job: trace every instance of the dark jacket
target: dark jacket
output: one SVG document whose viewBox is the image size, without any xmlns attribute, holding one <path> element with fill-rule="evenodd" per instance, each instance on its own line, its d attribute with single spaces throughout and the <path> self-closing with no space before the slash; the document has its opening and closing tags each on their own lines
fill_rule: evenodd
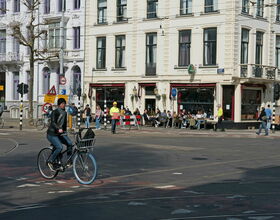
<svg viewBox="0 0 280 220">
<path fill-rule="evenodd" d="M 260 114 L 258 119 L 257 120 L 263 121 L 267 121 L 266 114 L 265 110 L 262 110 Z M 264 116 L 265 116 L 265 117 L 264 118 Z"/>
<path fill-rule="evenodd" d="M 59 108 L 53 111 L 52 112 L 50 119 L 51 117 L 51 122 L 49 127 L 46 134 L 54 136 L 59 136 L 58 130 L 61 129 L 65 132 L 66 132 L 67 128 L 67 114 L 65 110 Z"/>
</svg>

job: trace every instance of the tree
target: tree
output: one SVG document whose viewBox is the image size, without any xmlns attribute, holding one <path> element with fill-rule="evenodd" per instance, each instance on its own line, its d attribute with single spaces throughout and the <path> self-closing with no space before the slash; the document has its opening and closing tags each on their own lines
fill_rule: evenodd
<svg viewBox="0 0 280 220">
<path fill-rule="evenodd" d="M 47 21 L 43 22 L 40 22 L 38 17 L 39 13 L 38 11 L 41 4 L 41 0 L 21 0 L 21 3 L 26 7 L 28 11 L 26 15 L 26 19 L 22 24 L 22 21 L 16 20 L 11 22 L 8 26 L 11 31 L 11 36 L 18 40 L 19 44 L 29 48 L 30 54 L 29 60 L 30 70 L 29 91 L 28 95 L 29 105 L 29 109 L 28 113 L 29 119 L 29 123 L 34 126 L 33 118 L 33 114 L 34 108 L 33 104 L 34 84 L 34 66 L 35 62 L 40 61 L 46 61 L 54 57 L 58 57 L 58 53 L 52 55 L 48 55 L 47 52 L 48 52 L 46 48 L 40 49 L 36 43 L 37 42 L 43 39 L 43 36 L 46 36 L 46 31 L 41 27 L 48 25 Z M 25 30 L 27 31 L 25 34 Z"/>
</svg>

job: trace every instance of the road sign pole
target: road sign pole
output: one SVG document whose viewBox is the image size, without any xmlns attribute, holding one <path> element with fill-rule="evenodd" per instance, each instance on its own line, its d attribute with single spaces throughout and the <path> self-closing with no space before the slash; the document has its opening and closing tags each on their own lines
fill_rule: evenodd
<svg viewBox="0 0 280 220">
<path fill-rule="evenodd" d="M 20 124 L 20 130 L 22 130 L 23 120 L 23 95 L 24 91 L 22 90 L 24 90 L 24 86 L 22 86 L 21 97 L 20 112 L 20 121 L 19 126 Z"/>
</svg>

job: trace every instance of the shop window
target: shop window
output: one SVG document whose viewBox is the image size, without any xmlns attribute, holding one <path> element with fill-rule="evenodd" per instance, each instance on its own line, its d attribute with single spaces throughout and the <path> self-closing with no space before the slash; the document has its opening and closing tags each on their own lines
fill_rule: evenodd
<svg viewBox="0 0 280 220">
<path fill-rule="evenodd" d="M 210 118 L 213 117 L 214 103 L 214 88 L 202 88 L 198 87 L 200 88 L 178 88 L 178 106 L 180 110 L 184 109 L 191 112 L 191 114 L 196 114 L 198 110 L 199 111 L 203 111 L 208 115 L 206 116 Z"/>
<path fill-rule="evenodd" d="M 241 120 L 256 120 L 258 117 L 258 109 L 260 108 L 261 104 L 261 90 L 256 90 L 244 89 L 242 92 L 242 97 L 241 116 Z"/>
<path fill-rule="evenodd" d="M 100 106 L 103 110 L 104 108 L 104 104 L 106 99 L 106 104 L 109 108 L 113 106 L 113 102 L 115 101 L 118 103 L 118 107 L 124 106 L 125 88 L 123 87 L 105 87 L 101 88 L 96 88 L 96 104 Z"/>
</svg>

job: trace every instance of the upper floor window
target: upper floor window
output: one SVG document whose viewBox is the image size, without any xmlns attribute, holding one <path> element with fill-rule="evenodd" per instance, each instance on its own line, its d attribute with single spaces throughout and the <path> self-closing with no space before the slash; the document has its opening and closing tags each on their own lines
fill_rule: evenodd
<svg viewBox="0 0 280 220">
<path fill-rule="evenodd" d="M 80 27 L 73 27 L 74 37 L 73 42 L 74 40 L 73 48 L 76 49 L 80 49 Z"/>
<path fill-rule="evenodd" d="M 241 60 L 241 64 L 248 64 L 248 60 L 249 44 L 249 31 L 250 30 L 242 28 L 244 29 L 241 30 Z"/>
<path fill-rule="evenodd" d="M 107 0 L 98 0 L 98 24 L 106 23 L 107 21 Z"/>
<path fill-rule="evenodd" d="M 66 7 L 66 1 L 64 0 L 58 0 L 58 12 L 60 12 L 65 11 Z"/>
<path fill-rule="evenodd" d="M 45 14 L 49 14 L 50 12 L 50 0 L 44 0 L 44 12 Z"/>
<path fill-rule="evenodd" d="M 262 64 L 263 50 L 263 37 L 264 33 L 259 31 L 257 31 L 256 34 L 256 51 L 255 64 Z"/>
<path fill-rule="evenodd" d="M 242 0 L 242 12 L 248 14 L 249 14 L 249 10 L 250 2 L 249 0 Z"/>
<path fill-rule="evenodd" d="M 118 68 L 124 68 L 125 66 L 125 51 L 126 43 L 125 36 L 123 35 L 119 35 L 121 36 L 116 36 L 116 45 L 115 52 L 116 50 L 115 54 L 116 58 L 115 59 L 115 67 Z"/>
<path fill-rule="evenodd" d="M 15 38 L 13 38 L 13 51 L 15 54 L 19 54 L 20 50 L 20 47 L 19 40 Z"/>
<path fill-rule="evenodd" d="M 257 0 L 257 10 L 256 15 L 262 17 L 263 17 L 264 11 L 264 0 Z"/>
<path fill-rule="evenodd" d="M 276 54 L 276 65 L 279 70 L 280 68 L 280 36 L 276 36 L 276 52 L 275 50 Z"/>
<path fill-rule="evenodd" d="M 74 5 L 73 9 L 76 10 L 80 9 L 80 0 L 74 0 L 73 5 L 74 3 L 73 7 Z"/>
<path fill-rule="evenodd" d="M 205 4 L 204 9 L 205 7 L 205 13 L 213 12 L 217 11 L 218 7 L 218 0 L 205 0 Z"/>
<path fill-rule="evenodd" d="M 0 14 L 6 14 L 6 0 L 0 0 Z"/>
<path fill-rule="evenodd" d="M 20 12 L 20 0 L 14 0 L 14 12 Z"/>
<path fill-rule="evenodd" d="M 276 13 L 276 21 L 280 21 L 280 0 L 277 0 L 277 4 Z"/>
<path fill-rule="evenodd" d="M 49 47 L 50 49 L 59 48 L 60 46 L 60 24 L 58 21 L 57 23 L 53 23 L 49 25 L 49 35 L 48 33 L 49 39 L 48 39 L 49 41 Z"/>
<path fill-rule="evenodd" d="M 158 0 L 147 0 L 147 18 L 157 18 L 158 2 Z"/>
<path fill-rule="evenodd" d="M 190 56 L 191 38 L 191 30 L 184 30 L 179 32 L 179 61 L 178 66 L 188 66 L 190 63 Z"/>
<path fill-rule="evenodd" d="M 205 29 L 204 30 L 204 65 L 216 65 L 216 53 L 217 35 L 217 28 L 207 28 Z"/>
<path fill-rule="evenodd" d="M 117 22 L 123 21 L 127 20 L 127 0 L 117 0 Z"/>
<path fill-rule="evenodd" d="M 146 75 L 156 75 L 157 51 L 157 33 L 150 33 L 146 35 Z"/>
<path fill-rule="evenodd" d="M 6 30 L 0 30 L 0 54 L 5 54 L 6 52 Z"/>
<path fill-rule="evenodd" d="M 192 13 L 192 0 L 180 0 L 180 15 L 184 15 Z"/>
<path fill-rule="evenodd" d="M 106 37 L 98 37 L 97 40 L 97 62 L 96 69 L 105 69 L 106 67 Z"/>
</svg>

